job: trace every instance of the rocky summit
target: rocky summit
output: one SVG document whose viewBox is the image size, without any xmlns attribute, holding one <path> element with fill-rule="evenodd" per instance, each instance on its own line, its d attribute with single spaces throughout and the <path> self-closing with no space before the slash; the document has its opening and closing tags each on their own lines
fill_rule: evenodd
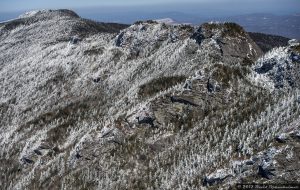
<svg viewBox="0 0 300 190">
<path fill-rule="evenodd" d="M 262 37 L 266 39 L 272 39 L 272 44 L 257 35 L 247 33 L 242 27 L 234 23 L 206 23 L 199 26 L 194 26 L 153 21 L 139 21 L 130 26 L 121 24 L 97 22 L 81 18 L 71 10 L 43 10 L 26 13 L 15 19 L 0 24 L 0 189 L 6 190 L 15 189 L 132 189 L 234 189 L 238 183 L 300 183 L 300 73 L 300 44 L 294 39 L 284 46 L 276 47 L 276 37 Z"/>
</svg>

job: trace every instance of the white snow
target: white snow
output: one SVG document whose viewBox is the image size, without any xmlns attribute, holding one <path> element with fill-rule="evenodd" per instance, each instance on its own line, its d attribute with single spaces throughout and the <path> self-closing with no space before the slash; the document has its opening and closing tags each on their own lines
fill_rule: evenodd
<svg viewBox="0 0 300 190">
<path fill-rule="evenodd" d="M 19 18 L 26 18 L 34 16 L 39 13 L 42 13 L 48 11 L 46 10 L 33 10 L 31 11 L 25 12 L 25 13 L 19 16 Z"/>
<path fill-rule="evenodd" d="M 288 41 L 289 46 L 294 47 L 295 46 L 299 46 L 300 45 L 299 41 L 295 39 L 292 39 Z"/>
<path fill-rule="evenodd" d="M 159 23 L 172 24 L 170 25 L 174 24 L 178 24 L 176 21 L 170 18 L 164 18 L 160 19 L 156 19 L 155 21 Z"/>
<path fill-rule="evenodd" d="M 18 20 L 18 18 L 14 19 L 13 19 L 2 21 L 0 23 L 1 24 L 7 23 L 13 21 Z"/>
<path fill-rule="evenodd" d="M 163 18 L 159 19 L 154 20 L 159 23 L 163 23 L 169 25 L 182 25 L 180 24 L 185 25 L 192 25 L 192 23 L 183 22 L 179 22 L 171 18 Z"/>
</svg>

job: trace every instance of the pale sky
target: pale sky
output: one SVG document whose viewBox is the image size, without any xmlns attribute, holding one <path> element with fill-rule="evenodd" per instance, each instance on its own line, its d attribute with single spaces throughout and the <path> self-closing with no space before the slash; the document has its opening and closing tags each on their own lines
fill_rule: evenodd
<svg viewBox="0 0 300 190">
<path fill-rule="evenodd" d="M 179 0 L 0 0 L 0 11 L 6 11 L 4 12 L 13 11 L 17 11 L 25 9 L 43 9 L 66 8 L 79 8 L 83 7 L 102 6 L 126 6 L 143 5 L 147 5 L 160 4 L 161 2 L 165 3 L 184 2 L 197 2 L 197 0 L 185 0 L 187 1 Z M 199 0 L 202 1 L 209 1 L 207 0 Z"/>
<path fill-rule="evenodd" d="M 165 4 L 166 9 L 168 5 L 182 4 L 186 5 L 190 3 L 194 5 L 196 4 L 203 7 L 213 5 L 221 8 L 224 10 L 231 8 L 240 9 L 247 9 L 255 11 L 255 7 L 260 10 L 264 9 L 269 12 L 273 11 L 276 12 L 280 11 L 287 12 L 289 11 L 294 12 L 298 9 L 300 13 L 300 0 L 0 0 L 0 12 L 6 12 L 27 10 L 42 9 L 51 9 L 66 8 L 70 9 L 75 8 L 96 7 L 111 6 L 145 6 L 154 5 Z"/>
</svg>

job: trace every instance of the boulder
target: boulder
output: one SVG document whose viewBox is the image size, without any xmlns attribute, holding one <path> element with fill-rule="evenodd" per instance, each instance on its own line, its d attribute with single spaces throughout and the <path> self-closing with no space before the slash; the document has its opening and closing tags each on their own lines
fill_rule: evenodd
<svg viewBox="0 0 300 190">
<path fill-rule="evenodd" d="M 123 132 L 114 126 L 105 126 L 100 132 L 100 138 L 102 138 L 107 142 L 111 142 L 119 144 L 122 144 L 124 139 L 124 135 Z"/>
<path fill-rule="evenodd" d="M 156 120 L 150 117 L 136 117 L 136 118 L 138 122 L 138 124 L 148 124 L 152 127 L 154 127 L 154 120 Z"/>
<path fill-rule="evenodd" d="M 32 164 L 35 162 L 33 160 L 28 158 L 24 156 L 21 158 L 21 162 L 25 164 Z"/>
<path fill-rule="evenodd" d="M 275 174 L 271 172 L 276 170 L 274 169 L 270 169 L 262 167 L 264 166 L 259 166 L 258 169 L 258 175 L 262 177 L 267 179 L 271 179 L 273 175 L 274 177 L 275 175 Z"/>
<path fill-rule="evenodd" d="M 209 186 L 216 185 L 221 183 L 226 179 L 230 177 L 232 177 L 232 175 L 229 170 L 225 169 L 219 169 L 213 173 L 209 175 L 204 177 L 203 180 L 202 185 L 205 186 Z"/>
<path fill-rule="evenodd" d="M 170 99 L 172 103 L 177 103 L 175 102 L 187 105 L 195 106 L 199 106 L 198 105 L 189 100 L 187 100 L 187 99 L 175 96 L 171 96 Z"/>
<path fill-rule="evenodd" d="M 275 59 L 271 58 L 271 59 L 265 61 L 260 67 L 256 68 L 255 67 L 255 72 L 259 73 L 260 74 L 264 74 L 273 69 L 274 67 L 277 63 Z"/>
<path fill-rule="evenodd" d="M 71 36 L 70 43 L 73 44 L 77 44 L 81 39 L 75 36 L 73 36 L 72 38 Z"/>
<path fill-rule="evenodd" d="M 286 143 L 288 139 L 288 138 L 287 134 L 283 133 L 284 134 L 281 134 L 275 137 L 275 140 L 280 143 Z"/>
<path fill-rule="evenodd" d="M 34 153 L 40 156 L 42 156 L 42 152 L 38 149 L 36 149 L 35 148 Z"/>
</svg>

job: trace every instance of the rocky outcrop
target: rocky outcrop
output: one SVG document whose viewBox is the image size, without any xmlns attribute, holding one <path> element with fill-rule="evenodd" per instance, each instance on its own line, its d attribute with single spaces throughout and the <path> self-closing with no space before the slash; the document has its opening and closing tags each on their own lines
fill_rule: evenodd
<svg viewBox="0 0 300 190">
<path fill-rule="evenodd" d="M 287 46 L 289 47 L 282 47 L 275 49 L 274 49 L 258 60 L 254 68 L 254 69 L 258 74 L 267 76 L 272 81 L 275 88 L 277 88 L 294 87 L 298 85 L 299 76 L 298 72 L 299 66 L 298 60 L 300 56 L 300 54 L 295 51 L 292 46 Z"/>
<path fill-rule="evenodd" d="M 204 177 L 203 181 L 203 185 L 206 186 L 210 186 L 217 185 L 222 183 L 228 178 L 232 177 L 232 174 L 231 176 L 230 171 L 227 171 L 223 169 L 218 169 L 220 170 L 214 171 L 216 172 Z"/>
<path fill-rule="evenodd" d="M 233 57 L 248 58 L 253 61 L 256 61 L 258 57 L 260 57 L 263 53 L 257 45 L 244 30 L 242 27 L 234 23 L 205 23 L 198 28 L 196 32 L 192 36 L 199 44 L 205 39 L 212 38 L 219 47 L 221 52 L 224 57 L 228 56 Z"/>
<path fill-rule="evenodd" d="M 148 56 L 155 51 L 161 47 L 163 43 L 174 43 L 180 40 L 183 40 L 189 37 L 193 33 L 194 27 L 187 25 L 167 25 L 163 23 L 159 23 L 155 21 L 147 21 L 145 22 L 137 22 L 133 25 L 120 32 L 115 39 L 115 45 L 118 47 L 125 47 L 133 57 L 137 57 L 141 56 L 144 57 Z"/>
</svg>

